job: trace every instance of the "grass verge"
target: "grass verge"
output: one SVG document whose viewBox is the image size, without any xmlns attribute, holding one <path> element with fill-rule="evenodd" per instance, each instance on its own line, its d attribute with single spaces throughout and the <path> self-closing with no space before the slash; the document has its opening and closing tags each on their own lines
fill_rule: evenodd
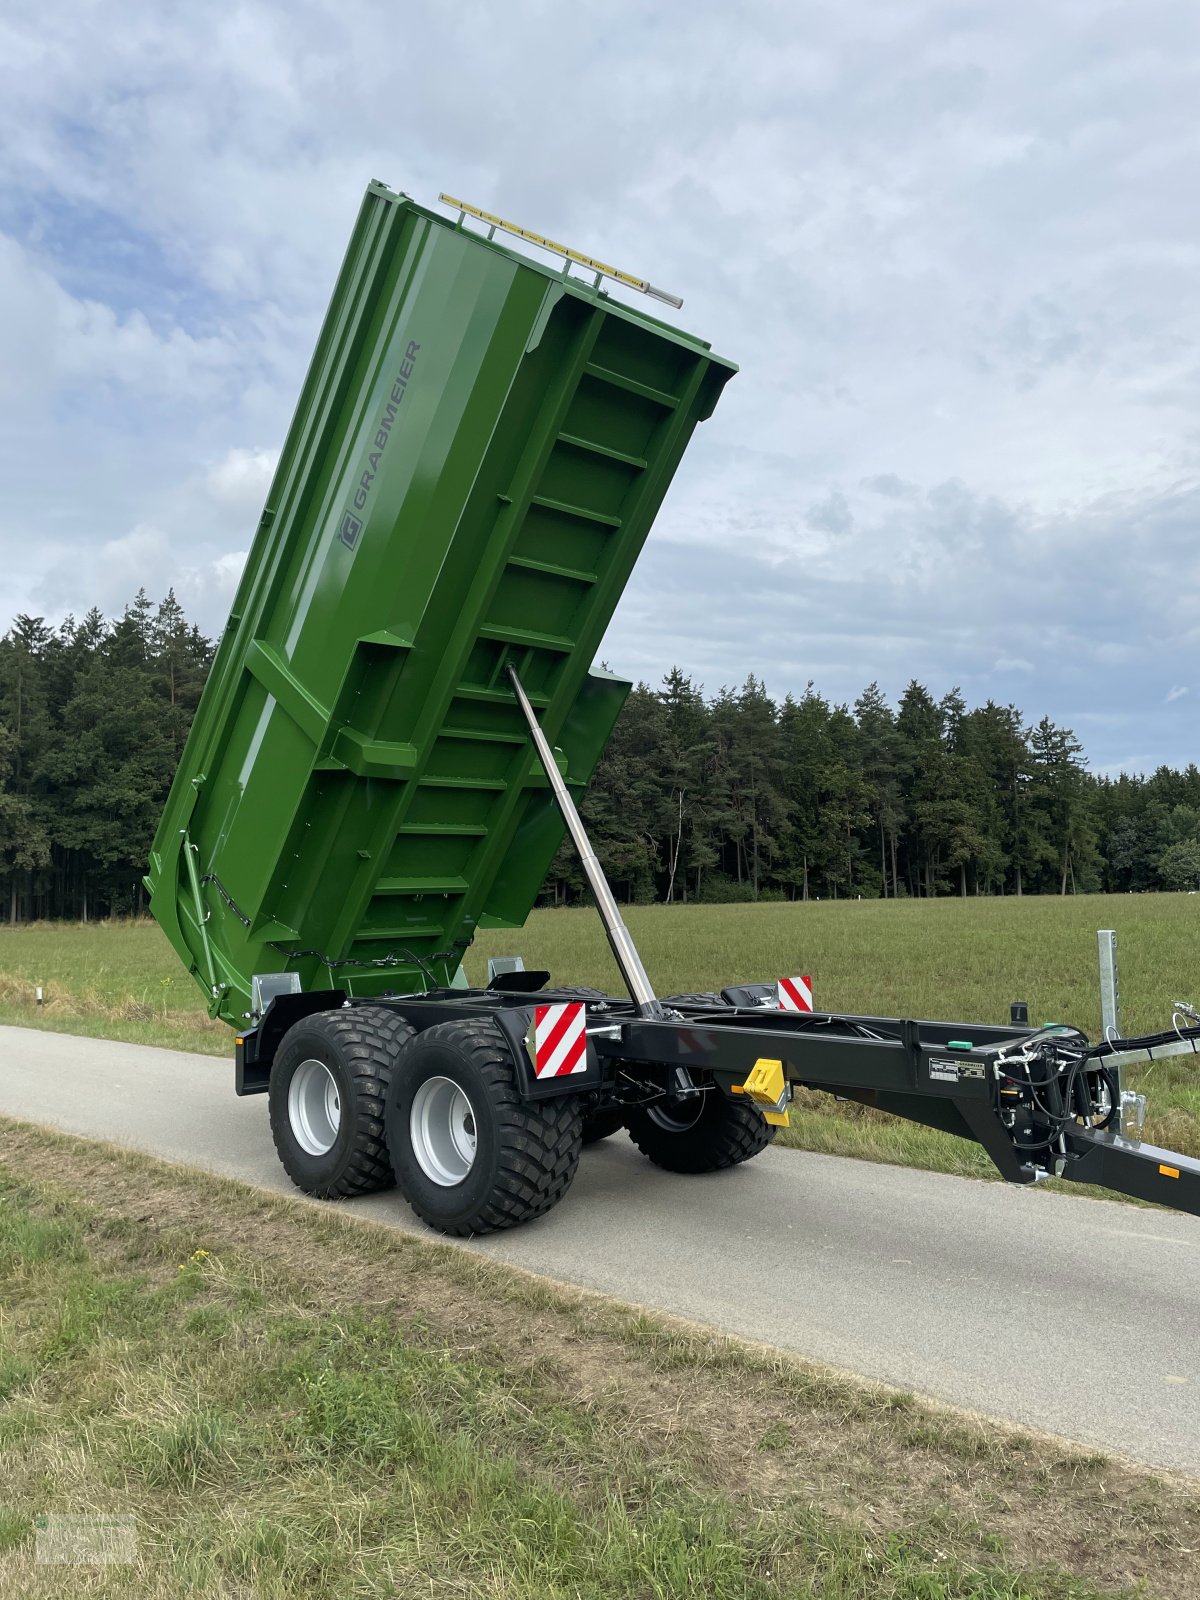
<svg viewBox="0 0 1200 1600">
<path fill-rule="evenodd" d="M 432 1241 L 399 1235 L 348 1215 L 8 1121 L 0 1123 L 0 1592 L 34 1600 L 61 1595 L 238 1597 L 468 1595 L 510 1600 L 818 1597 L 833 1600 L 1088 1600 L 1113 1595 L 1200 1596 L 1198 1487 L 941 1408 L 531 1277 Z M 37 1517 L 131 1516 L 138 1540 L 133 1566 L 63 1568 L 36 1562 Z"/>
</svg>

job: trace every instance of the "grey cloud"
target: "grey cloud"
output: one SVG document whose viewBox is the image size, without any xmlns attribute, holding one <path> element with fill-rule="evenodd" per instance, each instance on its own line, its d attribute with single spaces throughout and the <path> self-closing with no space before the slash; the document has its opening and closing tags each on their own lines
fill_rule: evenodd
<svg viewBox="0 0 1200 1600">
<path fill-rule="evenodd" d="M 654 533 L 605 642 L 605 656 L 615 668 L 656 682 L 672 663 L 689 668 L 712 686 L 757 672 L 777 695 L 801 692 L 810 677 L 830 699 L 851 701 L 873 677 L 895 699 L 914 675 L 939 695 L 959 683 L 970 701 L 1014 699 L 1031 718 L 1045 714 L 1081 733 L 1098 768 L 1144 767 L 1148 740 L 1159 750 L 1153 761 L 1183 763 L 1196 758 L 1194 722 L 1181 695 L 1163 700 L 1160 662 L 1185 648 L 1163 622 L 1157 572 L 1126 561 L 1130 527 L 1148 547 L 1169 546 L 1200 511 L 1200 487 L 1182 504 L 1178 495 L 1152 496 L 1137 505 L 1102 502 L 1051 523 L 1036 521 L 1028 510 L 972 497 L 959 485 L 934 490 L 946 521 L 933 559 L 908 563 L 894 581 L 884 581 L 897 549 L 909 550 L 916 534 L 886 512 L 860 522 L 825 566 L 763 559 L 761 538 L 741 540 L 733 511 L 724 537 L 678 543 L 670 519 Z M 1033 569 L 1012 557 L 1015 548 L 1062 550 L 1063 560 Z M 947 506 L 976 534 L 955 546 Z M 1122 572 L 1120 584 L 1084 583 L 1090 571 Z M 1192 555 L 1187 579 L 1200 592 L 1199 550 Z M 929 514 L 924 494 L 911 513 L 917 523 Z"/>
<path fill-rule="evenodd" d="M 907 482 L 894 473 L 883 473 L 861 479 L 860 486 L 873 493 L 891 499 L 907 498 L 917 493 L 916 486 Z"/>
<path fill-rule="evenodd" d="M 852 529 L 854 520 L 844 493 L 834 489 L 823 500 L 810 505 L 805 515 L 805 521 L 810 528 L 835 535 L 844 535 Z"/>
<path fill-rule="evenodd" d="M 980 697 L 1018 681 L 1024 701 L 1067 722 L 1112 706 L 1122 725 L 1089 727 L 1097 763 L 1191 758 L 1190 697 L 1165 700 L 1157 660 L 1181 686 L 1200 668 L 1196 539 L 1200 469 L 1200 305 L 1194 293 L 1200 215 L 1179 201 L 1195 185 L 1189 141 L 1200 30 L 1194 10 L 1162 0 L 1109 9 L 1015 0 L 1004 21 L 948 0 L 885 8 L 860 0 L 800 14 L 781 0 L 550 11 L 541 3 L 408 8 L 400 38 L 392 14 L 373 0 L 260 0 L 200 14 L 130 2 L 117 29 L 101 7 L 14 0 L 0 25 L 0 454 L 0 609 L 80 609 L 142 569 L 150 586 L 179 578 L 211 632 L 221 625 L 225 585 L 252 528 L 263 468 L 280 445 L 364 181 L 376 175 L 428 202 L 445 187 L 682 292 L 682 321 L 739 362 L 742 370 L 688 452 L 606 646 L 615 668 L 689 665 L 715 686 L 755 665 L 780 692 L 814 675 L 829 694 L 851 696 L 875 676 L 897 691 L 912 673 Z"/>
</svg>

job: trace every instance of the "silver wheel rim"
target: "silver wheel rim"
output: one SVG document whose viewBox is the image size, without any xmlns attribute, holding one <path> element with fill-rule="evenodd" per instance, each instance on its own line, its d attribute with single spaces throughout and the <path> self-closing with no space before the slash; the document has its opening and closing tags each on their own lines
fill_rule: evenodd
<svg viewBox="0 0 1200 1600">
<path fill-rule="evenodd" d="M 442 1187 L 452 1187 L 465 1181 L 474 1164 L 477 1145 L 476 1121 L 470 1101 L 457 1083 L 443 1076 L 433 1076 L 422 1083 L 414 1098 L 410 1115 L 410 1135 L 414 1155 L 423 1173 L 433 1182 Z"/>
<path fill-rule="evenodd" d="M 340 1095 L 333 1074 L 325 1063 L 309 1057 L 299 1065 L 292 1077 L 288 1094 L 288 1109 L 290 1126 L 297 1141 L 306 1153 L 313 1156 L 326 1155 L 336 1142 L 341 1122 Z"/>
</svg>

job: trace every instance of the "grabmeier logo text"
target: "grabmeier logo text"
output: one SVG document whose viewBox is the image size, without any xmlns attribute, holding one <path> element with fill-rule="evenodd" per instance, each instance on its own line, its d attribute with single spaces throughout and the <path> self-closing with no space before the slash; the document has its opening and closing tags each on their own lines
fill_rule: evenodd
<svg viewBox="0 0 1200 1600">
<path fill-rule="evenodd" d="M 370 450 L 355 487 L 352 499 L 353 510 L 360 513 L 365 511 L 380 468 L 380 464 L 409 382 L 413 373 L 420 344 L 415 341 L 410 341 L 377 425 Z M 363 520 L 347 509 L 344 513 L 339 526 L 339 539 L 351 549 L 355 549 L 363 527 Z"/>
</svg>

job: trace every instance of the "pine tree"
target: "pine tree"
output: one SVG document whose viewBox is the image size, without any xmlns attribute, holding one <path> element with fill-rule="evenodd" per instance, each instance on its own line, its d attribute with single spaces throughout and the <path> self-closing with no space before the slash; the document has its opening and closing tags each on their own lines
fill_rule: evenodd
<svg viewBox="0 0 1200 1600">
<path fill-rule="evenodd" d="M 716 752 L 701 688 L 676 667 L 665 676 L 659 695 L 666 715 L 664 817 L 666 837 L 666 875 L 665 902 L 672 903 L 680 894 L 686 901 L 689 874 L 694 873 L 695 890 L 699 896 L 704 871 L 715 863 L 718 854 L 711 840 L 712 822 L 706 796 L 706 777 Z"/>
<path fill-rule="evenodd" d="M 800 702 L 786 698 L 780 719 L 787 840 L 785 882 L 806 901 L 815 893 L 815 881 L 822 872 L 826 843 L 824 838 L 821 811 L 823 776 L 832 763 L 832 744 L 830 736 L 830 708 L 810 681 Z"/>
<path fill-rule="evenodd" d="M 632 689 L 580 809 L 594 841 L 603 841 L 603 860 L 616 892 L 623 891 L 627 901 L 649 901 L 655 897 L 656 873 L 663 855 L 661 832 L 664 820 L 660 776 L 664 757 L 666 719 L 662 702 L 644 682 Z"/>
<path fill-rule="evenodd" d="M 883 897 L 896 894 L 898 837 L 905 820 L 901 788 L 901 744 L 895 716 L 875 681 L 856 700 L 854 710 L 858 728 L 861 765 L 878 831 L 880 874 Z"/>
<path fill-rule="evenodd" d="M 943 745 L 944 720 L 941 710 L 923 685 L 912 679 L 901 698 L 896 720 L 904 808 L 909 820 L 905 835 L 909 893 L 934 894 L 939 851 L 946 825 L 942 813 L 945 796 L 945 751 Z"/>
<path fill-rule="evenodd" d="M 50 842 L 29 796 L 15 792 L 12 786 L 16 738 L 0 726 L 0 867 L 11 884 L 9 922 L 17 921 L 17 885 L 21 878 L 46 865 L 50 859 Z"/>
<path fill-rule="evenodd" d="M 150 625 L 147 639 L 149 658 L 153 665 L 156 688 L 167 703 L 167 722 L 176 759 L 181 752 L 204 685 L 211 659 L 211 644 L 188 622 L 172 588 L 159 605 Z"/>
<path fill-rule="evenodd" d="M 1071 730 L 1057 727 L 1045 716 L 1028 735 L 1033 768 L 1031 790 L 1034 814 L 1039 820 L 1039 851 L 1044 864 L 1058 863 L 1060 894 L 1075 893 L 1078 886 L 1087 887 L 1095 868 L 1096 841 L 1091 800 L 1081 746 Z"/>
</svg>

